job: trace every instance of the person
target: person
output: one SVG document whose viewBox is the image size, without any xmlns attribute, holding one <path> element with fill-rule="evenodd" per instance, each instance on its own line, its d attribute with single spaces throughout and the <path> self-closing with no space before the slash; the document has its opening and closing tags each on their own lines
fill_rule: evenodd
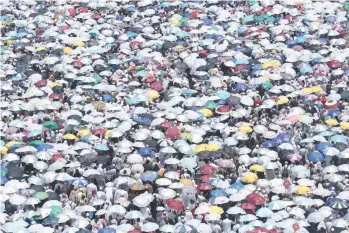
<svg viewBox="0 0 349 233">
<path fill-rule="evenodd" d="M 222 222 L 222 231 L 225 232 L 231 232 L 232 228 L 232 223 L 233 223 L 231 219 L 230 221 L 228 214 L 227 215 L 226 213 L 225 218 Z"/>
</svg>

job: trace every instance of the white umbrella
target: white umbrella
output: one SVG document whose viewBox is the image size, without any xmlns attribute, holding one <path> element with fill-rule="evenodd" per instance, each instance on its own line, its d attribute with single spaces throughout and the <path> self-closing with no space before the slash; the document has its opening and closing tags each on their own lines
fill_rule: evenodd
<svg viewBox="0 0 349 233">
<path fill-rule="evenodd" d="M 75 209 L 77 212 L 93 212 L 97 211 L 93 206 L 87 205 L 82 205 L 84 206 L 80 206 Z"/>
<path fill-rule="evenodd" d="M 126 219 L 133 219 L 142 218 L 143 216 L 143 214 L 139 211 L 133 210 L 129 212 L 127 212 L 127 214 L 125 216 Z"/>
<path fill-rule="evenodd" d="M 308 222 L 313 223 L 318 223 L 322 221 L 326 218 L 320 211 L 316 211 L 318 212 L 314 212 L 308 215 L 307 220 Z"/>
<path fill-rule="evenodd" d="M 172 225 L 167 224 L 162 226 L 161 226 L 159 230 L 162 232 L 171 233 L 175 232 L 175 227 Z"/>
<path fill-rule="evenodd" d="M 164 200 L 171 199 L 169 198 L 174 198 L 176 196 L 176 192 L 172 189 L 167 188 L 163 188 L 159 190 L 159 197 Z"/>
<path fill-rule="evenodd" d="M 10 203 L 14 205 L 21 205 L 25 203 L 27 199 L 26 198 L 26 197 L 16 194 L 14 194 L 14 196 L 13 194 L 9 200 Z"/>
<path fill-rule="evenodd" d="M 151 222 L 149 222 L 145 223 L 145 224 L 141 226 L 141 231 L 146 232 L 157 231 L 155 230 L 159 229 L 159 225 L 155 223 Z"/>
</svg>

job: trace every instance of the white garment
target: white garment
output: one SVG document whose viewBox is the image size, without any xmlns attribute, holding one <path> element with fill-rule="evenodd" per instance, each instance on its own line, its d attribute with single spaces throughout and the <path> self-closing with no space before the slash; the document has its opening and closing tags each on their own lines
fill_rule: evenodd
<svg viewBox="0 0 349 233">
<path fill-rule="evenodd" d="M 223 220 L 222 224 L 223 232 L 230 232 L 232 230 L 231 225 L 232 225 L 232 221 L 229 219 L 227 218 Z"/>
</svg>

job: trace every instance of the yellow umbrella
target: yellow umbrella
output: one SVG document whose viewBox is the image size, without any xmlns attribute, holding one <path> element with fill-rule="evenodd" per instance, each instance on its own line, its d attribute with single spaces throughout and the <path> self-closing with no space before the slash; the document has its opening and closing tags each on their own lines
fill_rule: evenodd
<svg viewBox="0 0 349 233">
<path fill-rule="evenodd" d="M 170 21 L 170 24 L 176 25 L 179 24 L 179 20 L 172 20 L 174 21 Z"/>
<path fill-rule="evenodd" d="M 261 68 L 263 69 L 267 69 L 268 68 L 281 66 L 281 65 L 280 61 L 276 60 L 272 60 L 268 61 L 269 62 L 263 64 Z"/>
<path fill-rule="evenodd" d="M 209 117 L 213 115 L 213 113 L 210 109 L 204 108 L 202 110 L 201 108 L 198 112 L 203 114 L 205 117 Z"/>
<path fill-rule="evenodd" d="M 249 126 L 245 125 L 241 126 L 240 126 L 238 130 L 241 132 L 246 133 L 250 133 L 254 130 Z"/>
<path fill-rule="evenodd" d="M 74 46 L 81 47 L 85 46 L 85 43 L 79 40 L 75 40 L 77 41 L 74 41 L 72 45 Z"/>
<path fill-rule="evenodd" d="M 319 86 L 313 86 L 315 87 L 311 87 L 312 91 L 312 93 L 317 93 L 324 92 L 324 90 Z"/>
<path fill-rule="evenodd" d="M 250 173 L 246 175 L 245 175 L 242 180 L 244 183 L 252 183 L 256 181 L 257 179 L 258 181 L 258 176 L 254 173 Z"/>
<path fill-rule="evenodd" d="M 340 128 L 344 129 L 345 130 L 349 130 L 349 122 L 341 122 L 340 124 Z"/>
<path fill-rule="evenodd" d="M 62 85 L 56 82 L 52 84 L 51 83 L 50 87 L 53 88 L 57 86 L 61 86 Z"/>
<path fill-rule="evenodd" d="M 89 130 L 85 129 L 81 130 L 79 130 L 77 134 L 78 137 L 79 135 L 79 137 L 91 135 L 91 132 Z"/>
<path fill-rule="evenodd" d="M 183 46 L 179 45 L 178 45 L 174 47 L 174 51 L 178 51 L 184 48 Z"/>
<path fill-rule="evenodd" d="M 329 119 L 325 121 L 327 125 L 328 124 L 330 126 L 334 126 L 339 124 L 337 120 L 335 119 Z"/>
<path fill-rule="evenodd" d="M 74 135 L 72 134 L 71 134 L 67 134 L 63 136 L 62 139 L 69 140 L 74 140 L 78 138 Z"/>
<path fill-rule="evenodd" d="M 5 146 L 5 147 L 9 148 L 14 145 L 17 144 L 21 144 L 21 142 L 17 141 L 12 141 L 8 142 Z"/>
<path fill-rule="evenodd" d="M 306 194 L 312 192 L 312 191 L 309 187 L 305 186 L 300 186 L 296 188 L 296 194 L 300 194 L 300 195 L 302 194 Z"/>
<path fill-rule="evenodd" d="M 156 99 L 156 98 L 160 97 L 160 96 L 158 92 L 154 90 L 150 90 L 147 95 L 148 98 L 151 99 Z"/>
<path fill-rule="evenodd" d="M 72 48 L 68 47 L 64 47 L 63 52 L 68 55 L 70 55 L 72 52 Z"/>
<path fill-rule="evenodd" d="M 253 165 L 248 169 L 259 172 L 264 172 L 265 170 L 266 169 L 262 166 L 258 164 L 255 164 Z"/>
<path fill-rule="evenodd" d="M 38 47 L 37 49 L 36 47 L 36 51 L 42 51 L 47 49 L 44 47 Z"/>
<path fill-rule="evenodd" d="M 112 130 L 107 130 L 104 134 L 105 137 L 109 137 L 108 136 Z"/>
<path fill-rule="evenodd" d="M 220 149 L 220 146 L 216 144 L 207 144 L 207 150 L 210 151 L 216 151 Z"/>
<path fill-rule="evenodd" d="M 220 215 L 224 213 L 224 211 L 221 207 L 215 206 L 210 206 L 209 211 L 208 209 L 208 213 L 215 213 Z"/>
<path fill-rule="evenodd" d="M 310 94 L 313 93 L 313 89 L 311 88 L 304 88 L 300 90 L 306 94 Z"/>
<path fill-rule="evenodd" d="M 8 151 L 8 149 L 9 148 L 5 147 L 1 150 L 1 154 L 4 155 L 6 155 Z"/>
<path fill-rule="evenodd" d="M 191 180 L 187 179 L 181 179 L 180 182 L 182 184 L 185 186 L 194 186 L 194 184 Z"/>
<path fill-rule="evenodd" d="M 207 144 L 201 144 L 197 146 L 195 150 L 195 154 L 199 153 L 203 151 L 207 151 Z"/>
<path fill-rule="evenodd" d="M 287 97 L 283 96 L 284 97 L 280 97 L 278 101 L 275 103 L 278 105 L 284 104 L 289 102 L 289 99 Z"/>
<path fill-rule="evenodd" d="M 14 42 L 11 40 L 7 40 L 6 43 L 8 45 L 12 45 Z"/>
</svg>

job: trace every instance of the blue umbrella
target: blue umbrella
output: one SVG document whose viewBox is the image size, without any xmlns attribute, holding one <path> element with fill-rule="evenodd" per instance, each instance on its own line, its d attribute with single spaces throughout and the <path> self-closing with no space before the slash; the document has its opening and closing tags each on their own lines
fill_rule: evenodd
<svg viewBox="0 0 349 233">
<path fill-rule="evenodd" d="M 241 91 L 245 91 L 249 89 L 247 85 L 243 83 L 238 83 L 234 85 L 234 89 Z"/>
<path fill-rule="evenodd" d="M 143 114 L 139 114 L 135 116 L 133 120 L 139 124 L 142 125 L 150 126 L 152 121 L 153 121 L 154 117 L 149 114 L 145 114 L 147 113 Z"/>
<path fill-rule="evenodd" d="M 325 205 L 327 206 L 331 206 L 333 204 L 337 202 L 343 202 L 343 200 L 339 198 L 335 197 L 329 197 L 326 201 Z"/>
<path fill-rule="evenodd" d="M 289 142 L 287 141 L 291 140 L 292 136 L 290 134 L 286 133 L 281 133 L 283 134 L 279 134 L 277 137 L 277 138 L 282 140 L 282 142 Z"/>
<path fill-rule="evenodd" d="M 95 147 L 96 150 L 104 151 L 108 151 L 109 150 L 108 146 L 107 146 L 103 144 L 99 144 L 95 145 Z"/>
<path fill-rule="evenodd" d="M 1 183 L 0 184 L 3 185 L 7 183 L 8 182 L 8 178 L 4 176 L 1 176 Z"/>
<path fill-rule="evenodd" d="M 79 229 L 79 230 L 74 233 L 90 233 L 92 232 L 86 229 Z"/>
<path fill-rule="evenodd" d="M 135 32 L 129 31 L 128 30 L 127 35 L 129 38 L 137 36 L 137 34 Z"/>
<path fill-rule="evenodd" d="M 185 37 L 189 37 L 190 35 L 188 32 L 184 31 L 177 31 L 175 35 L 182 38 Z"/>
<path fill-rule="evenodd" d="M 189 4 L 187 3 L 181 3 L 180 6 L 181 10 L 182 9 L 189 7 Z"/>
<path fill-rule="evenodd" d="M 215 189 L 211 191 L 210 194 L 211 196 L 215 197 L 222 196 L 226 196 L 226 194 L 224 190 L 222 189 Z"/>
<path fill-rule="evenodd" d="M 240 189 L 244 188 L 244 184 L 240 183 L 241 182 L 237 182 L 233 184 L 230 186 L 234 189 L 240 190 Z"/>
<path fill-rule="evenodd" d="M 322 143 L 318 143 L 315 147 L 316 150 L 321 151 L 325 150 L 327 148 L 332 147 L 334 146 L 330 143 L 326 142 L 320 142 Z"/>
<path fill-rule="evenodd" d="M 126 8 L 126 11 L 133 12 L 131 11 L 136 11 L 137 8 L 134 6 L 130 6 Z"/>
<path fill-rule="evenodd" d="M 227 99 L 230 95 L 230 93 L 226 91 L 219 91 L 214 94 L 219 97 L 219 98 L 223 100 Z"/>
<path fill-rule="evenodd" d="M 87 186 L 88 182 L 83 178 L 80 178 L 75 180 L 71 183 L 75 186 L 83 187 Z"/>
<path fill-rule="evenodd" d="M 318 151 L 314 151 L 314 152 L 308 155 L 308 159 L 311 161 L 315 163 L 320 161 L 320 162 L 324 160 L 324 156 L 319 152 Z"/>
<path fill-rule="evenodd" d="M 23 80 L 23 78 L 21 74 L 17 74 L 15 75 L 10 79 L 13 81 L 19 81 Z"/>
<path fill-rule="evenodd" d="M 276 138 L 271 139 L 272 143 L 279 144 L 285 143 L 283 142 L 285 141 L 281 139 L 283 138 L 274 137 Z"/>
<path fill-rule="evenodd" d="M 331 131 L 324 131 L 322 132 L 321 132 L 317 135 L 322 136 L 324 136 L 325 137 L 334 135 L 335 133 Z"/>
<path fill-rule="evenodd" d="M 102 96 L 102 101 L 105 102 L 112 101 L 113 99 L 114 98 L 110 95 L 105 94 L 103 95 Z"/>
<path fill-rule="evenodd" d="M 274 141 L 270 140 L 267 140 L 261 143 L 261 147 L 266 148 L 270 148 L 278 146 L 276 145 L 278 144 Z"/>
<path fill-rule="evenodd" d="M 116 230 L 114 228 L 106 227 L 107 228 L 103 228 L 99 230 L 98 229 L 98 233 L 116 233 Z"/>
<path fill-rule="evenodd" d="M 249 64 L 249 61 L 245 59 L 237 59 L 233 62 L 237 65 L 248 64 Z"/>
<path fill-rule="evenodd" d="M 294 40 L 288 40 L 285 42 L 287 46 L 292 47 L 290 46 L 294 46 L 298 43 Z"/>
<path fill-rule="evenodd" d="M 309 73 L 313 73 L 313 70 L 311 66 L 302 66 L 304 67 L 300 68 L 300 72 L 303 74 Z"/>
<path fill-rule="evenodd" d="M 339 116 L 341 113 L 341 111 L 336 108 L 337 109 L 332 109 L 328 111 L 327 116 L 334 117 Z"/>
<path fill-rule="evenodd" d="M 347 144 L 347 137 L 342 135 L 336 135 L 331 137 L 331 141 L 334 143 L 340 143 Z"/>
<path fill-rule="evenodd" d="M 140 177 L 142 181 L 154 181 L 156 179 L 157 175 L 157 173 L 155 172 L 145 172 L 147 173 L 142 173 Z"/>
<path fill-rule="evenodd" d="M 137 97 L 134 97 L 127 99 L 127 103 L 131 105 L 134 105 L 139 103 L 140 101 Z"/>
<path fill-rule="evenodd" d="M 170 7 L 170 3 L 168 2 L 163 2 L 159 5 L 163 8 L 166 8 Z"/>
<path fill-rule="evenodd" d="M 39 144 L 41 145 L 37 145 L 35 148 L 39 151 L 46 151 L 53 148 L 53 146 L 48 144 Z"/>
<path fill-rule="evenodd" d="M 253 23 L 254 21 L 254 17 L 251 15 L 247 16 L 246 16 L 242 19 L 242 23 L 245 24 Z"/>
<path fill-rule="evenodd" d="M 296 42 L 299 43 L 304 43 L 306 39 L 305 36 L 300 36 L 296 38 Z"/>
<path fill-rule="evenodd" d="M 337 18 L 335 15 L 330 15 L 326 17 L 325 20 L 327 22 L 335 22 Z"/>
<path fill-rule="evenodd" d="M 149 147 L 142 147 L 144 148 L 139 148 L 138 151 L 139 154 L 143 156 L 148 156 L 152 154 L 153 152 L 151 148 Z"/>
<path fill-rule="evenodd" d="M 205 25 L 211 25 L 212 23 L 212 21 L 210 19 L 206 18 L 202 19 L 202 21 L 203 21 Z"/>
</svg>

